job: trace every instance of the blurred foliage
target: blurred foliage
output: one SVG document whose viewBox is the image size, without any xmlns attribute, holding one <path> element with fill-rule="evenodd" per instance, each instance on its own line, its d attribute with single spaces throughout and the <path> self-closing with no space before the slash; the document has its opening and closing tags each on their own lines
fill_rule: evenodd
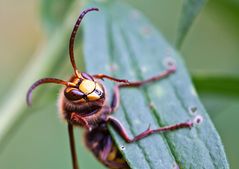
<svg viewBox="0 0 239 169">
<path fill-rule="evenodd" d="M 41 13 L 42 21 L 44 28 L 46 31 L 48 35 L 50 35 L 63 23 L 63 20 L 65 16 L 69 11 L 69 9 L 71 5 L 74 0 L 41 0 Z"/>
<path fill-rule="evenodd" d="M 79 3 L 75 3 L 71 11 L 66 18 L 62 26 L 56 31 L 54 33 L 50 41 L 42 45 L 42 49 L 36 52 L 36 54 L 20 76 L 18 82 L 15 82 L 14 90 L 10 91 L 4 101 L 1 108 L 0 121 L 0 144 L 2 141 L 9 132 L 14 127 L 14 123 L 25 113 L 26 107 L 25 101 L 26 95 L 25 95 L 28 89 L 32 82 L 39 78 L 50 75 L 52 71 L 58 67 L 59 62 L 61 62 L 67 48 L 65 42 L 68 38 L 72 29 L 72 24 L 71 19 L 78 11 Z"/>
<path fill-rule="evenodd" d="M 189 30 L 196 18 L 199 14 L 204 6 L 206 4 L 207 0 L 184 0 L 183 6 L 181 11 L 181 17 L 179 21 L 178 36 L 177 34 L 176 45 L 179 49 L 180 48 L 183 42 L 183 41 Z"/>
<path fill-rule="evenodd" d="M 233 86 L 238 86 L 239 70 L 239 56 L 238 58 L 239 50 L 238 46 L 239 40 L 239 5 L 238 0 L 210 0 L 205 7 L 200 15 L 197 19 L 185 40 L 181 51 L 185 57 L 186 64 L 193 76 L 200 96 L 203 102 L 211 116 L 222 138 L 231 168 L 239 168 L 239 162 L 237 159 L 239 152 L 237 148 L 239 140 L 238 131 L 239 125 L 236 120 L 239 118 L 238 110 L 239 97 L 231 91 L 230 85 L 223 86 L 233 78 Z M 40 98 L 40 101 L 47 102 L 49 106 L 42 107 L 43 103 L 37 106 L 38 111 L 31 115 L 34 110 L 29 110 L 27 114 L 28 118 L 20 125 L 14 127 L 16 131 L 14 135 L 5 146 L 4 152 L 0 156 L 0 168 L 4 168 L 8 169 L 15 168 L 66 168 L 70 166 L 70 160 L 67 136 L 65 125 L 60 123 L 56 115 L 57 110 L 55 104 L 57 89 L 49 87 L 48 92 L 44 98 Z M 172 44 L 176 38 L 176 29 L 183 1 L 164 1 L 152 0 L 151 3 L 140 0 L 136 1 L 132 0 L 126 0 L 141 10 L 161 31 Z M 92 156 L 83 146 L 82 139 L 80 141 L 77 137 L 78 147 L 79 157 L 82 168 L 100 168 L 101 164 L 94 160 Z M 58 69 L 65 70 L 60 73 L 58 77 L 66 77 L 66 70 L 70 75 L 71 71 L 68 58 L 64 61 L 69 65 L 65 67 L 59 66 Z M 198 74 L 202 73 L 207 77 L 214 77 L 218 81 L 204 81 Z M 216 82 L 219 90 L 213 90 Z M 21 39 L 18 39 L 20 48 Z M 11 46 L 11 51 L 15 48 Z M 17 77 L 19 74 L 15 72 Z M 68 45 L 68 40 L 65 44 Z M 0 99 L 5 101 L 5 98 Z M 19 65 L 21 60 L 19 58 Z M 0 55 L 4 56 L 4 53 Z"/>
</svg>

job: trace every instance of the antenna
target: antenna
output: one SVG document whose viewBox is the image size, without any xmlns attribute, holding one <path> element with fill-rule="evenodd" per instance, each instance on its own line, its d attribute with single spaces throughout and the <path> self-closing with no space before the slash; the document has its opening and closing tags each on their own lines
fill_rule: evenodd
<svg viewBox="0 0 239 169">
<path fill-rule="evenodd" d="M 75 37 L 78 29 L 82 20 L 87 13 L 91 11 L 99 11 L 99 9 L 97 8 L 91 8 L 84 10 L 80 15 L 77 20 L 74 27 L 72 32 L 71 35 L 69 45 L 69 51 L 71 63 L 73 67 L 75 75 L 78 77 L 80 76 L 78 75 L 79 73 L 77 69 L 74 57 L 74 47 Z"/>
</svg>

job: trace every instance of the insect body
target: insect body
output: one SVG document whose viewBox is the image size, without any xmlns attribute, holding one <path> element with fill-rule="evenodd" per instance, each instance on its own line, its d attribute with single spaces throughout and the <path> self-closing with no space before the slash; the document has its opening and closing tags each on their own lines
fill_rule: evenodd
<svg viewBox="0 0 239 169">
<path fill-rule="evenodd" d="M 61 90 L 59 101 L 59 107 L 61 116 L 68 124 L 68 128 L 70 144 L 72 159 L 73 169 L 78 169 L 77 157 L 75 147 L 73 131 L 73 127 L 77 126 L 85 128 L 85 141 L 86 145 L 103 164 L 112 169 L 125 169 L 129 168 L 126 162 L 123 158 L 112 139 L 107 127 L 107 123 L 115 128 L 115 129 L 127 143 L 131 143 L 137 141 L 154 133 L 165 131 L 169 131 L 181 128 L 189 128 L 193 126 L 193 121 L 190 121 L 160 128 L 154 130 L 149 128 L 132 139 L 128 136 L 126 131 L 119 121 L 112 116 L 112 114 L 118 107 L 120 100 L 120 95 L 119 90 L 122 88 L 132 88 L 140 87 L 148 83 L 157 81 L 168 76 L 176 71 L 176 67 L 172 66 L 160 74 L 143 81 L 129 82 L 128 80 L 120 79 L 103 74 L 91 75 L 83 72 L 79 72 L 76 66 L 74 58 L 74 51 L 73 53 L 75 36 L 82 19 L 87 12 L 92 11 L 98 11 L 98 8 L 91 8 L 82 12 L 75 25 L 70 38 L 69 49 L 71 63 L 74 70 L 74 73 L 70 79 L 66 81 L 54 78 L 44 78 L 37 81 L 29 88 L 27 95 L 27 101 L 28 105 L 31 105 L 31 99 L 32 91 L 39 85 L 47 83 L 53 83 L 65 85 L 65 89 Z M 106 89 L 102 83 L 101 79 L 107 79 L 117 83 L 114 87 L 114 92 L 110 103 L 108 103 L 109 97 L 106 93 Z"/>
</svg>

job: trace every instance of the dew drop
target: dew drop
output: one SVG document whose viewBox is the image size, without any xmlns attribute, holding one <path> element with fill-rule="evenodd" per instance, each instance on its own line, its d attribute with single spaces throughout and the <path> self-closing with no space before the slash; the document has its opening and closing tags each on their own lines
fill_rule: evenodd
<svg viewBox="0 0 239 169">
<path fill-rule="evenodd" d="M 125 150 L 125 146 L 121 145 L 120 148 L 123 152 Z"/>
<path fill-rule="evenodd" d="M 200 115 L 198 115 L 194 118 L 193 123 L 196 125 L 198 125 L 202 123 L 203 121 L 203 117 Z"/>
<path fill-rule="evenodd" d="M 166 57 L 164 60 L 163 65 L 164 63 L 165 67 L 169 68 L 176 67 L 176 61 L 171 57 Z"/>
<path fill-rule="evenodd" d="M 197 114 L 197 107 L 193 106 L 189 107 L 189 112 L 192 116 L 193 115 Z"/>
</svg>

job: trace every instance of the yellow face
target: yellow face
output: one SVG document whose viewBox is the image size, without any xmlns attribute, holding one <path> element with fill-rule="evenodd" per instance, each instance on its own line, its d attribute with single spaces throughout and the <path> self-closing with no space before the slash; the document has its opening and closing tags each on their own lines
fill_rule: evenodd
<svg viewBox="0 0 239 169">
<path fill-rule="evenodd" d="M 97 82 L 94 81 L 92 77 L 92 79 L 83 77 L 79 77 L 81 78 L 76 78 L 72 80 L 72 83 L 76 85 L 73 87 L 67 87 L 65 90 L 65 95 L 68 100 L 74 101 L 85 102 L 92 101 L 96 101 L 100 99 L 104 96 L 104 91 L 102 85 L 101 85 Z"/>
<path fill-rule="evenodd" d="M 96 83 L 95 82 L 90 80 L 85 79 L 83 80 L 82 81 L 79 86 L 79 90 L 85 94 L 86 95 L 87 95 L 93 92 L 96 86 Z"/>
<path fill-rule="evenodd" d="M 79 90 L 84 93 L 89 101 L 93 101 L 97 100 L 101 98 L 103 94 L 103 90 L 101 86 L 96 82 L 90 80 L 84 79 L 79 86 Z"/>
</svg>

